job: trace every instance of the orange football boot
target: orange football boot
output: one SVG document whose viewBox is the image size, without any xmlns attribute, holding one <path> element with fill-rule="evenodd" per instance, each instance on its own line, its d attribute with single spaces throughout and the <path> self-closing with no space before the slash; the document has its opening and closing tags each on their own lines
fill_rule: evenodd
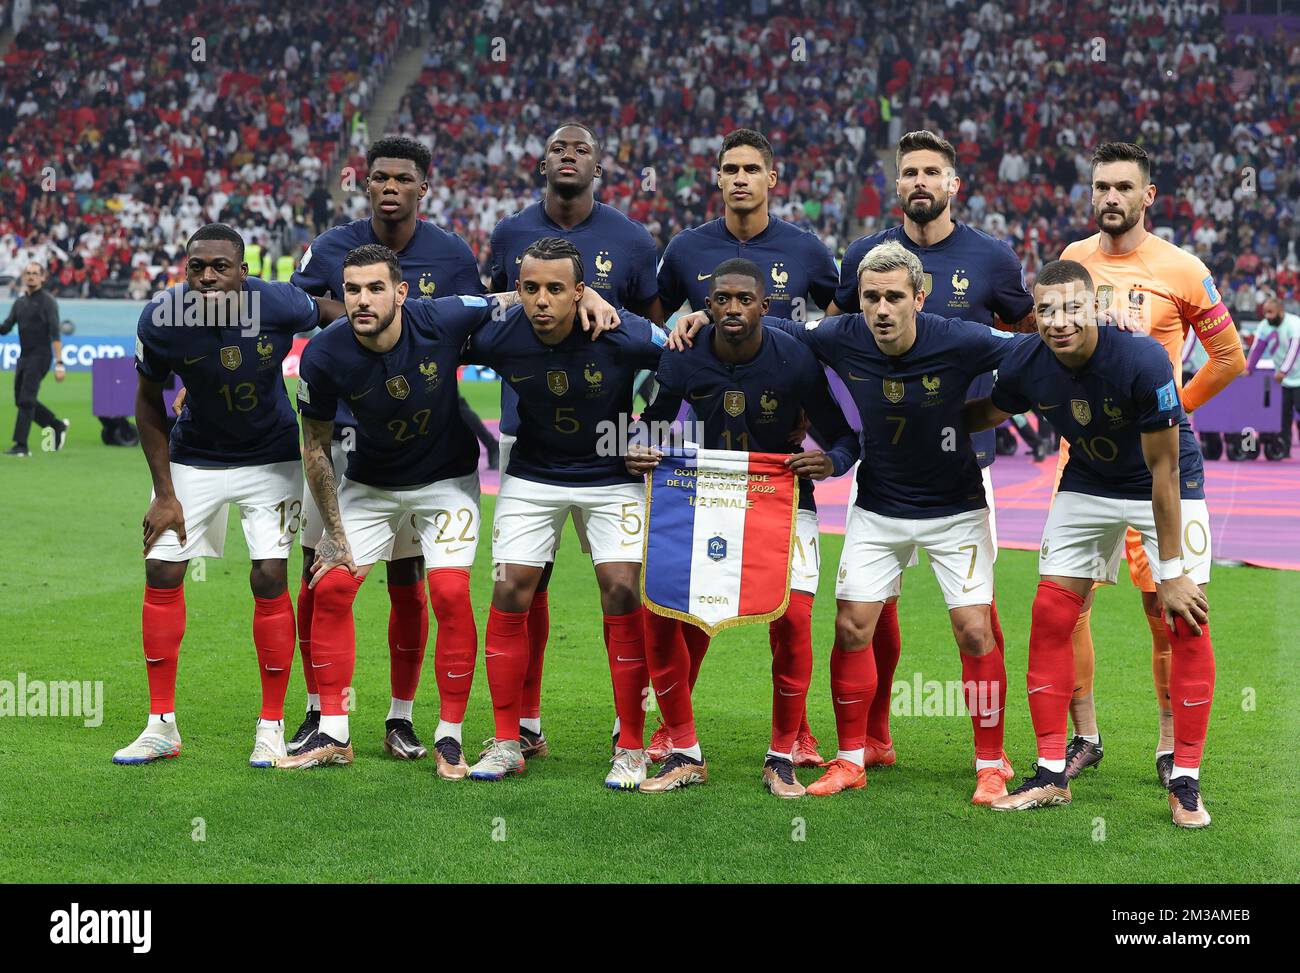
<svg viewBox="0 0 1300 973">
<path fill-rule="evenodd" d="M 825 773 L 815 782 L 807 786 L 805 793 L 811 796 L 830 796 L 845 790 L 865 788 L 867 782 L 865 770 L 852 762 L 836 758 L 830 762 Z"/>
<path fill-rule="evenodd" d="M 983 768 L 977 772 L 977 785 L 971 803 L 977 805 L 989 805 L 996 799 L 1007 795 L 1006 781 L 999 768 Z"/>
</svg>

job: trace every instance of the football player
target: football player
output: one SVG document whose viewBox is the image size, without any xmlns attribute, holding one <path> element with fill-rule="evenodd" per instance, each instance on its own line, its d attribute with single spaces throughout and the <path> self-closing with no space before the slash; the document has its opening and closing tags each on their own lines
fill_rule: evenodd
<svg viewBox="0 0 1300 973">
<path fill-rule="evenodd" d="M 763 785 L 778 798 L 798 798 L 805 792 L 794 773 L 793 750 L 804 712 L 813 663 L 811 621 L 820 568 L 820 543 L 812 481 L 844 474 L 858 458 L 858 439 L 832 396 L 820 364 L 800 341 L 761 323 L 768 306 L 763 272 L 751 261 L 731 257 L 712 270 L 708 306 L 713 322 L 685 353 L 662 356 L 657 374 L 658 392 L 640 420 L 654 433 L 674 421 L 683 402 L 689 402 L 704 433 L 698 444 L 706 448 L 792 454 L 785 462 L 798 478 L 798 508 L 792 546 L 789 608 L 769 625 L 773 681 L 771 738 L 762 773 Z M 690 679 L 691 661 L 684 635 L 685 622 L 647 612 L 647 650 L 657 700 L 667 718 L 673 749 L 656 775 L 640 786 L 642 792 L 663 792 L 707 780 L 707 769 L 695 730 Z M 802 413 L 834 444 L 828 452 L 790 446 L 790 434 L 802 426 Z M 630 448 L 626 466 L 637 475 L 651 472 L 662 454 L 657 448 Z"/>
<path fill-rule="evenodd" d="M 153 494 L 143 522 L 146 583 L 142 616 L 142 634 L 151 703 L 146 728 L 135 741 L 114 754 L 115 764 L 141 764 L 178 755 L 182 745 L 174 714 L 178 655 L 187 625 L 183 581 L 191 558 L 223 556 L 229 504 L 238 505 L 251 561 L 250 584 L 254 600 L 252 629 L 262 687 L 262 706 L 249 765 L 268 768 L 285 753 L 283 709 L 295 644 L 294 608 L 287 591 L 287 560 L 301 520 L 302 477 L 295 422 L 280 366 L 297 332 L 312 330 L 329 317 L 326 309 L 293 284 L 249 278 L 241 235 L 225 224 L 207 224 L 186 242 L 186 281 L 151 300 L 138 319 L 136 416 L 143 450 L 153 482 Z M 162 386 L 174 372 L 188 391 L 185 405 L 169 436 Z"/>
<path fill-rule="evenodd" d="M 1034 288 L 1040 338 L 1019 344 L 1003 359 L 992 395 L 967 407 L 965 421 L 972 428 L 988 428 L 1035 405 L 1073 447 L 1044 529 L 1039 561 L 1040 580 L 1033 606 L 1027 677 L 1028 701 L 1038 743 L 1037 772 L 1009 795 L 994 800 L 992 808 L 1003 812 L 1071 803 L 1066 767 L 1066 719 L 1075 680 L 1071 635 L 1080 614 L 1092 601 L 1095 583 L 1114 584 L 1127 530 L 1139 531 L 1150 563 L 1156 563 L 1155 581 L 1161 619 L 1172 645 L 1170 677 L 1174 745 L 1168 801 L 1176 826 L 1199 829 L 1211 823 L 1199 790 L 1199 770 L 1212 703 L 1215 673 L 1205 590 L 1212 562 L 1201 455 L 1178 395 L 1176 375 L 1166 351 L 1153 339 L 1097 325 L 1097 301 L 1092 277 L 1081 263 L 1064 259 L 1043 267 Z"/>
<path fill-rule="evenodd" d="M 1209 271 L 1198 257 L 1146 230 L 1146 214 L 1156 198 L 1149 155 L 1141 147 L 1120 142 L 1100 143 L 1092 157 L 1092 203 L 1099 233 L 1067 246 L 1060 257 L 1082 263 L 1094 281 L 1101 315 L 1134 318 L 1167 352 L 1184 409 L 1191 414 L 1245 370 L 1245 360 L 1237 330 Z M 1171 642 L 1140 532 L 1131 529 L 1125 537 L 1130 579 L 1141 589 L 1144 615 L 1152 637 L 1152 668 L 1159 713 L 1159 735 L 1155 751 L 1156 773 L 1163 787 L 1168 787 L 1174 759 L 1174 710 L 1169 692 Z M 1075 733 L 1068 748 L 1067 777 L 1073 778 L 1102 759 L 1103 752 L 1093 692 L 1095 661 L 1088 604 L 1081 613 L 1072 637 L 1076 670 L 1074 693 L 1070 707 Z M 1181 364 L 1184 338 L 1192 328 L 1210 358 L 1184 389 Z M 1069 446 L 1063 442 L 1058 459 L 1058 482 L 1070 457 Z"/>
<path fill-rule="evenodd" d="M 491 236 L 491 286 L 495 292 L 514 290 L 526 248 L 545 236 L 569 240 L 583 254 L 585 291 L 601 294 L 610 304 L 662 324 L 665 316 L 658 298 L 655 243 L 644 226 L 615 208 L 595 200 L 595 183 L 602 175 L 599 141 L 587 126 L 570 122 L 557 128 L 547 139 L 545 154 L 537 166 L 546 181 L 542 199 L 499 221 Z M 554 560 L 547 562 L 528 611 L 529 661 L 524 683 L 519 734 L 524 758 L 545 756 L 550 750 L 541 725 L 541 682 L 549 628 L 548 588 Z M 510 382 L 502 381 L 500 466 L 504 470 L 518 430 L 516 395 Z M 575 507 L 575 524 L 584 552 L 589 552 L 584 525 Z M 620 729 L 617 720 L 613 732 L 616 739 Z"/>
<path fill-rule="evenodd" d="M 480 330 L 471 340 L 465 360 L 493 367 L 516 392 L 519 432 L 502 475 L 493 524 L 493 556 L 497 575 L 485 642 L 485 657 L 496 731 L 469 776 L 494 781 L 525 770 L 518 725 L 529 656 L 528 612 L 546 565 L 553 559 L 559 532 L 574 508 L 582 514 L 599 589 L 620 734 L 605 785 L 615 789 L 635 789 L 645 778 L 643 693 L 648 682 L 639 580 L 644 531 L 644 487 L 624 467 L 620 434 L 629 426 L 633 382 L 638 370 L 656 367 L 666 337 L 653 323 L 624 311 L 618 328 L 590 341 L 577 327 L 577 307 L 585 291 L 583 257 L 570 241 L 547 236 L 526 248 L 517 279 L 520 303 Z"/>
</svg>

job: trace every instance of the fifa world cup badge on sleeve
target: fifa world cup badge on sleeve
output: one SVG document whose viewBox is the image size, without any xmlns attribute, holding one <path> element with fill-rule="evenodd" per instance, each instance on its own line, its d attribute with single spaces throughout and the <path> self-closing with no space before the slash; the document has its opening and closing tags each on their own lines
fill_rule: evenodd
<svg viewBox="0 0 1300 973">
<path fill-rule="evenodd" d="M 688 621 L 712 635 L 734 625 L 772 621 L 788 609 L 791 548 L 798 502 L 797 481 L 784 462 L 788 455 L 686 448 L 667 450 L 647 483 L 647 520 L 642 590 L 644 605 L 656 614 Z"/>
</svg>

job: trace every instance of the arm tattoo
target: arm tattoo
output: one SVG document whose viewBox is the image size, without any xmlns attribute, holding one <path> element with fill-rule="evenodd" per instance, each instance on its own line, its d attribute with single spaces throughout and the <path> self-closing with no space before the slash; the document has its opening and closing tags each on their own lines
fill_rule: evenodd
<svg viewBox="0 0 1300 973">
<path fill-rule="evenodd" d="M 324 535 L 317 552 L 322 556 L 328 542 L 331 538 L 344 536 L 337 498 L 337 484 L 330 451 L 334 425 L 333 421 L 316 421 L 304 416 L 302 421 L 304 438 L 304 463 L 306 477 L 324 524 Z M 337 554 L 338 544 L 330 543 Z"/>
</svg>

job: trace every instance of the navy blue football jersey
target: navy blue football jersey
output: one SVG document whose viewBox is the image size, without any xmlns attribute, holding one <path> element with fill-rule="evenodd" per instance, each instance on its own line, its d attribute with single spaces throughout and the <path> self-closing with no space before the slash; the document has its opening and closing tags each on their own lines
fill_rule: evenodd
<svg viewBox="0 0 1300 973">
<path fill-rule="evenodd" d="M 348 456 L 347 478 L 381 488 L 413 487 L 469 474 L 477 468 L 479 451 L 476 439 L 459 415 L 457 373 L 461 350 L 470 334 L 490 319 L 495 300 L 468 295 L 406 302 L 402 309 L 402 332 L 396 345 L 383 355 L 366 348 L 357 340 L 347 317 L 340 317 L 310 342 L 301 357 L 297 407 L 304 416 L 319 421 L 333 421 L 339 402 L 346 399 L 357 421 L 356 448 Z"/>
<path fill-rule="evenodd" d="M 456 234 L 421 219 L 412 238 L 396 255 L 409 288 L 407 301 L 464 295 L 479 295 L 485 293 L 475 257 L 467 244 Z M 311 294 L 330 296 L 339 301 L 343 300 L 343 262 L 349 251 L 363 245 L 380 243 L 369 217 L 331 228 L 318 236 L 303 255 L 290 281 Z M 335 419 L 337 436 L 343 427 L 356 425 L 346 402 L 340 402 L 340 410 Z"/>
<path fill-rule="evenodd" d="M 239 320 L 227 327 L 185 323 L 186 303 L 199 296 L 185 284 L 174 286 L 152 301 L 143 309 L 137 325 L 136 368 L 147 379 L 162 384 L 172 372 L 179 376 L 187 392 L 184 407 L 170 434 L 170 459 L 175 462 L 196 467 L 222 468 L 299 461 L 297 422 L 286 390 L 281 364 L 290 351 L 295 333 L 315 329 L 319 320 L 319 306 L 302 290 L 287 282 L 268 282 L 249 276 L 239 294 Z"/>
<path fill-rule="evenodd" d="M 469 247 L 459 236 L 422 219 L 417 221 L 416 231 L 405 247 L 396 254 L 410 290 L 408 299 L 449 297 L 464 294 L 484 294 L 484 289 L 476 260 Z M 363 245 L 380 243 L 369 217 L 331 228 L 317 237 L 304 254 L 291 280 L 310 294 L 323 295 L 327 293 L 339 301 L 343 300 L 343 260 L 351 250 Z"/>
<path fill-rule="evenodd" d="M 915 344 L 903 356 L 889 356 L 880 350 L 861 313 L 826 318 L 801 326 L 793 322 L 774 322 L 786 332 L 800 336 L 822 363 L 833 369 L 847 387 L 862 419 L 862 461 L 858 467 L 858 506 L 888 517 L 920 519 L 952 515 L 987 507 L 980 469 L 960 417 L 971 381 L 978 375 L 996 368 L 1012 346 L 1036 336 L 1006 334 L 979 324 L 919 312 Z"/>
<path fill-rule="evenodd" d="M 543 204 L 538 202 L 498 222 L 491 237 L 491 282 L 494 293 L 516 289 L 524 250 L 543 237 L 558 236 L 574 244 L 583 257 L 585 286 L 594 288 L 607 301 L 617 307 L 643 308 L 657 296 L 656 249 L 653 239 L 643 225 L 610 206 L 596 201 L 588 218 L 570 230 L 563 229 L 547 215 Z M 517 406 L 513 389 L 508 382 L 502 381 L 500 432 L 514 436 L 518 430 Z"/>
<path fill-rule="evenodd" d="M 764 230 L 748 241 L 741 242 L 726 227 L 724 217 L 678 233 L 669 243 L 659 265 L 658 284 L 664 310 L 670 314 L 687 301 L 693 310 L 704 309 L 714 268 L 726 259 L 741 258 L 753 261 L 765 275 L 764 282 L 771 316 L 806 320 L 809 300 L 819 308 L 827 308 L 833 299 L 838 277 L 833 257 L 817 235 L 773 216 Z"/>
<path fill-rule="evenodd" d="M 925 274 L 925 312 L 993 326 L 995 315 L 1010 324 L 1020 321 L 1031 312 L 1034 302 L 1026 287 L 1021 263 L 1009 245 L 962 222 L 956 222 L 952 234 L 932 247 L 922 247 L 913 242 L 900 225 L 855 240 L 846 251 L 840 267 L 839 286 L 835 294 L 835 304 L 846 313 L 861 311 L 857 285 L 857 269 L 863 257 L 874 247 L 889 240 L 899 243 L 920 258 Z M 972 443 L 981 467 L 991 465 L 995 458 L 995 433 L 991 430 L 972 435 Z M 978 376 L 971 386 L 971 399 L 988 395 L 992 387 L 992 374 Z"/>
<path fill-rule="evenodd" d="M 515 290 L 524 250 L 543 237 L 560 237 L 572 243 L 582 255 L 586 286 L 595 288 L 602 297 L 616 307 L 643 307 L 658 294 L 655 244 L 645 226 L 612 207 L 596 201 L 588 218 L 571 229 L 563 229 L 548 216 L 542 202 L 535 202 L 518 213 L 499 220 L 491 236 L 491 284 L 494 292 Z"/>
<path fill-rule="evenodd" d="M 859 457 L 858 438 L 831 394 L 824 372 L 813 354 L 799 340 L 774 327 L 765 328 L 758 354 L 748 362 L 735 364 L 720 360 L 713 348 L 714 326 L 710 324 L 697 335 L 693 346 L 680 353 L 666 352 L 659 362 L 657 394 L 640 419 L 645 423 L 674 421 L 683 401 L 688 401 L 704 431 L 701 447 L 771 453 L 799 453 L 803 445 L 791 445 L 789 437 L 800 421 L 800 410 L 806 411 L 811 423 L 834 444 L 828 452 L 835 477 L 844 474 Z M 799 479 L 799 504 L 802 509 L 815 510 L 812 480 Z"/>
<path fill-rule="evenodd" d="M 647 319 L 623 311 L 619 327 L 593 340 L 575 321 L 571 334 L 555 346 L 544 344 L 535 334 L 522 305 L 516 305 L 474 334 L 464 360 L 492 367 L 517 395 L 519 426 L 506 473 L 530 480 L 557 485 L 594 486 L 636 482 L 626 469 L 618 445 L 630 426 L 634 378 L 639 370 L 656 368 L 667 336 Z"/>
<path fill-rule="evenodd" d="M 1078 372 L 1067 368 L 1039 338 L 1017 345 L 1001 364 L 992 394 L 993 405 L 1006 412 L 1021 413 L 1036 407 L 1071 446 L 1059 490 L 1114 498 L 1151 499 L 1152 480 L 1141 446 L 1141 433 L 1179 426 L 1180 495 L 1185 499 L 1204 498 L 1204 477 L 1200 449 L 1183 410 L 1167 351 L 1151 337 L 1104 327 L 1098 329 L 1098 344 L 1091 358 Z"/>
</svg>

